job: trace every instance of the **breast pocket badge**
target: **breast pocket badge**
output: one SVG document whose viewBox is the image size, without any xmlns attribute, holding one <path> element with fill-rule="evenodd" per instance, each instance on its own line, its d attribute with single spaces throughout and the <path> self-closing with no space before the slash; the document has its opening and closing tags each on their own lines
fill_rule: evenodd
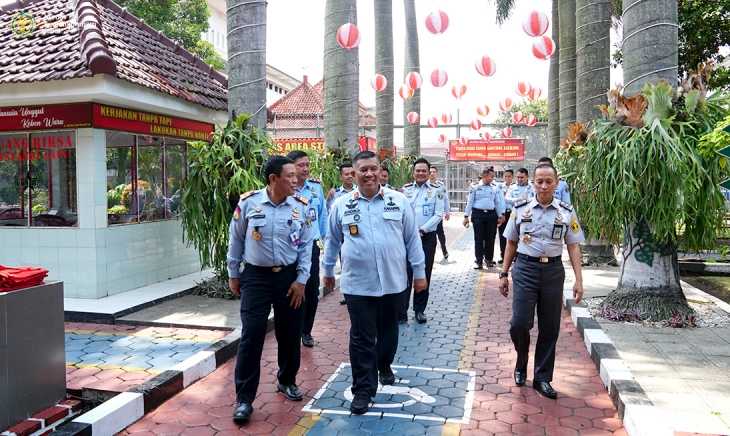
<svg viewBox="0 0 730 436">
<path fill-rule="evenodd" d="M 297 230 L 294 230 L 290 232 L 289 236 L 291 243 L 295 246 L 299 246 L 301 243 L 300 235 L 298 234 L 301 233 Z"/>
<path fill-rule="evenodd" d="M 560 239 L 563 237 L 564 231 L 564 226 L 561 224 L 554 224 L 552 232 L 552 239 Z"/>
<path fill-rule="evenodd" d="M 351 236 L 357 236 L 359 233 L 358 225 L 353 223 L 348 225 L 349 232 Z"/>
</svg>

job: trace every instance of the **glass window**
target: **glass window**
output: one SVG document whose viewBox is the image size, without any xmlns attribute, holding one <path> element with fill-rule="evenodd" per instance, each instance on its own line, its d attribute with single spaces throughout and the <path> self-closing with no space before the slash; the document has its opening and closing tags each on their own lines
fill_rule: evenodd
<svg viewBox="0 0 730 436">
<path fill-rule="evenodd" d="M 75 226 L 78 220 L 76 182 L 76 169 L 75 142 L 74 131 L 54 132 L 35 133 L 30 135 L 29 171 L 30 175 L 29 192 L 31 208 L 31 225 L 43 227 L 47 226 L 60 227 Z"/>
<path fill-rule="evenodd" d="M 145 136 L 138 136 L 137 159 L 138 170 L 137 171 L 137 191 L 139 207 L 139 218 L 140 222 L 157 220 L 165 218 L 165 206 L 163 170 L 163 160 L 162 139 L 157 137 Z"/>
<path fill-rule="evenodd" d="M 183 182 L 186 178 L 186 144 L 183 140 L 165 139 L 165 214 L 167 218 L 175 218 L 179 216 Z"/>
<path fill-rule="evenodd" d="M 22 134 L 18 135 L 0 135 L 0 226 L 26 226 L 28 222 L 28 214 L 25 206 L 27 203 L 23 195 L 24 189 L 24 179 L 27 172 L 27 163 L 28 135 Z"/>
<path fill-rule="evenodd" d="M 106 136 L 107 192 L 108 224 L 119 224 L 137 222 L 137 201 L 136 178 L 134 173 L 135 167 L 135 136 L 130 134 L 107 131 Z"/>
</svg>

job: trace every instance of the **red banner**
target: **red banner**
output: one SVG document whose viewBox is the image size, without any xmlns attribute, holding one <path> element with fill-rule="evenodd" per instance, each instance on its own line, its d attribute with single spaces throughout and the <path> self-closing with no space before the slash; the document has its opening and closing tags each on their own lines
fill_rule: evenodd
<svg viewBox="0 0 730 436">
<path fill-rule="evenodd" d="M 58 129 L 91 127 L 91 103 L 74 103 L 69 104 L 30 106 L 0 107 L 0 131 L 4 132 L 13 131 L 28 131 Z"/>
<path fill-rule="evenodd" d="M 148 135 L 179 138 L 189 140 L 199 140 L 208 141 L 214 130 L 213 124 L 174 117 L 98 104 L 93 104 L 93 123 L 94 127 Z"/>
<path fill-rule="evenodd" d="M 325 145 L 324 138 L 273 138 L 276 152 L 283 155 L 295 150 L 325 152 Z M 361 136 L 358 141 L 359 147 L 361 151 L 368 150 L 375 151 L 375 139 L 369 137 Z"/>
<path fill-rule="evenodd" d="M 462 145 L 456 140 L 449 141 L 449 160 L 462 161 L 519 161 L 525 159 L 525 143 L 524 139 L 516 138 L 500 138 L 488 140 L 479 139 L 468 140 L 467 144 Z"/>
</svg>

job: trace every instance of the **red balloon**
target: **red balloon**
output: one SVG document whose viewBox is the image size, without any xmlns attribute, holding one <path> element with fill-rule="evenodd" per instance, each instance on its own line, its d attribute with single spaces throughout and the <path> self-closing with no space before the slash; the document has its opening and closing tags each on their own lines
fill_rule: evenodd
<svg viewBox="0 0 730 436">
<path fill-rule="evenodd" d="M 486 140 L 490 140 L 492 139 L 492 135 L 488 132 L 485 132 L 481 134 L 481 137 Z"/>
<path fill-rule="evenodd" d="M 426 28 L 433 34 L 439 34 L 444 32 L 447 30 L 449 23 L 449 16 L 444 12 L 439 10 L 430 14 L 426 19 Z"/>
<path fill-rule="evenodd" d="M 477 107 L 477 114 L 482 117 L 487 117 L 490 111 L 490 107 L 487 105 L 482 105 Z"/>
<path fill-rule="evenodd" d="M 544 13 L 539 11 L 532 11 L 526 18 L 523 22 L 522 27 L 526 34 L 532 37 L 538 37 L 543 35 L 547 31 L 549 24 L 549 20 L 548 16 Z"/>
<path fill-rule="evenodd" d="M 416 112 L 409 112 L 406 117 L 409 124 L 418 124 L 420 120 L 420 115 Z"/>
<path fill-rule="evenodd" d="M 380 92 L 386 89 L 387 85 L 388 84 L 387 79 L 384 75 L 380 74 L 375 74 L 371 82 L 371 85 L 376 92 Z"/>
<path fill-rule="evenodd" d="M 435 128 L 439 125 L 437 117 L 430 117 L 427 122 L 428 126 L 432 128 Z"/>
<path fill-rule="evenodd" d="M 540 98 L 542 92 L 540 88 L 534 87 L 533 87 L 528 94 L 528 98 L 530 101 L 534 101 Z"/>
<path fill-rule="evenodd" d="M 525 125 L 531 127 L 535 126 L 537 123 L 537 117 L 533 114 L 529 114 L 525 119 Z"/>
<path fill-rule="evenodd" d="M 496 70 L 496 64 L 490 57 L 485 55 L 480 60 L 476 62 L 475 66 L 478 73 L 483 76 L 489 77 L 495 74 Z"/>
<path fill-rule="evenodd" d="M 459 144 L 462 145 L 467 145 L 468 143 L 468 139 L 464 137 L 460 137 L 458 140 Z"/>
<path fill-rule="evenodd" d="M 500 110 L 503 112 L 509 112 L 512 107 L 513 103 L 511 98 L 507 97 L 499 103 Z"/>
<path fill-rule="evenodd" d="M 524 117 L 521 111 L 518 111 L 512 114 L 512 122 L 515 124 L 519 124 L 523 121 Z"/>
<path fill-rule="evenodd" d="M 540 36 L 533 44 L 532 49 L 533 55 L 537 58 L 542 60 L 546 60 L 550 58 L 553 54 L 555 50 L 555 45 L 553 40 L 548 36 Z"/>
<path fill-rule="evenodd" d="M 480 120 L 476 119 L 470 123 L 470 128 L 473 130 L 477 130 L 481 129 L 482 125 Z"/>
<path fill-rule="evenodd" d="M 414 95 L 414 90 L 404 84 L 400 87 L 399 92 L 400 97 L 404 100 L 408 99 Z"/>
<path fill-rule="evenodd" d="M 414 91 L 420 88 L 422 84 L 422 79 L 421 75 L 417 72 L 411 72 L 406 75 L 406 77 L 405 84 L 410 88 L 414 90 Z"/>
<path fill-rule="evenodd" d="M 503 138 L 510 138 L 512 135 L 512 128 L 510 127 L 506 127 L 502 129 L 501 133 Z"/>
<path fill-rule="evenodd" d="M 453 97 L 457 99 L 457 100 L 462 98 L 465 94 L 467 90 L 467 89 L 466 85 L 456 86 L 456 85 L 452 87 L 452 93 Z"/>
<path fill-rule="evenodd" d="M 441 120 L 443 124 L 450 124 L 452 121 L 452 115 L 448 113 L 443 113 L 441 116 Z"/>
<path fill-rule="evenodd" d="M 447 138 L 445 134 L 440 134 L 438 138 L 440 143 L 445 143 L 447 142 Z"/>
<path fill-rule="evenodd" d="M 434 87 L 441 87 L 445 86 L 448 81 L 448 75 L 446 71 L 439 69 L 434 69 L 431 74 L 431 82 Z"/>
<path fill-rule="evenodd" d="M 532 86 L 527 82 L 523 81 L 519 81 L 517 85 L 517 94 L 523 97 L 528 96 L 532 88 Z"/>
<path fill-rule="evenodd" d="M 338 28 L 336 35 L 337 43 L 343 48 L 349 50 L 354 48 L 358 46 L 360 41 L 360 34 L 359 30 L 355 24 L 350 23 L 346 23 Z"/>
</svg>

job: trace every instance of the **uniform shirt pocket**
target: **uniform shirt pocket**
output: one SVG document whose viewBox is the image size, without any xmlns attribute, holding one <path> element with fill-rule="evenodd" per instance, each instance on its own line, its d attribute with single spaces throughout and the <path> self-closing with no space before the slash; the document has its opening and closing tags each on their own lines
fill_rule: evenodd
<svg viewBox="0 0 730 436">
<path fill-rule="evenodd" d="M 401 211 L 389 211 L 387 212 L 383 212 L 383 219 L 389 221 L 401 221 L 403 215 Z"/>
</svg>

